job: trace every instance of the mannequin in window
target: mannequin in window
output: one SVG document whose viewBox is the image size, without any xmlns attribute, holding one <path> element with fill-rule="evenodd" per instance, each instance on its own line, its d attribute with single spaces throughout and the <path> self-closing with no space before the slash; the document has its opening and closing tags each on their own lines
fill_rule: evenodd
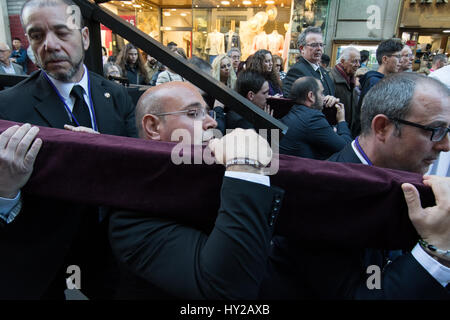
<svg viewBox="0 0 450 320">
<path fill-rule="evenodd" d="M 282 55 L 283 51 L 284 39 L 283 35 L 279 34 L 277 30 L 275 28 L 272 33 L 267 36 L 268 40 L 268 50 L 273 54 Z"/>
<path fill-rule="evenodd" d="M 225 44 L 224 35 L 221 33 L 216 29 L 214 29 L 214 31 L 208 34 L 206 43 L 205 48 L 210 56 L 210 60 L 211 64 L 214 59 L 215 59 L 217 55 L 224 54 L 225 52 Z"/>
<path fill-rule="evenodd" d="M 241 48 L 239 35 L 233 30 L 231 28 L 225 35 L 225 44 L 226 48 L 225 51 L 227 52 L 233 48 L 237 48 L 240 50 Z"/>
</svg>

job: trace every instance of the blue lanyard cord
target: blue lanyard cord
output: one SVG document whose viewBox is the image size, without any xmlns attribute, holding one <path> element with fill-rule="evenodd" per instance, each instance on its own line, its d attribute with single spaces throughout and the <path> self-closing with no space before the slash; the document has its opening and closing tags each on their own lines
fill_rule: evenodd
<svg viewBox="0 0 450 320">
<path fill-rule="evenodd" d="M 355 144 L 362 157 L 366 160 L 369 166 L 373 166 L 373 164 L 368 157 L 361 147 L 359 143 L 358 137 L 356 137 L 355 142 Z"/>
<path fill-rule="evenodd" d="M 65 108 L 77 125 L 77 126 L 81 126 L 77 120 L 68 106 L 65 101 L 65 100 L 60 93 L 56 87 L 45 72 L 43 72 L 44 75 L 47 80 L 51 86 L 55 91 L 59 98 L 62 102 L 63 103 Z M 98 132 L 97 125 L 92 98 L 91 91 L 90 78 L 88 73 L 87 72 L 88 84 L 88 91 L 89 99 L 90 103 L 89 108 L 93 117 L 94 126 L 94 130 Z"/>
</svg>

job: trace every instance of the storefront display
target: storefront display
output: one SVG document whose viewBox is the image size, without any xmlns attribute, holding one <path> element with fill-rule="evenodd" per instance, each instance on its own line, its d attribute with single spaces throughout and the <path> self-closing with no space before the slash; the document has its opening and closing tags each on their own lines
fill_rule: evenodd
<svg viewBox="0 0 450 320">
<path fill-rule="evenodd" d="M 117 15 L 127 17 L 128 22 L 132 20 L 139 29 L 165 45 L 170 42 L 174 42 L 185 50 L 188 56 L 196 55 L 210 62 L 218 55 L 228 52 L 232 48 L 238 48 L 241 52 L 241 61 L 260 49 L 265 49 L 282 57 L 288 66 L 295 63 L 295 58 L 298 54 L 297 38 L 303 29 L 309 26 L 315 26 L 325 30 L 329 0 L 233 0 L 229 1 L 215 0 L 192 0 L 189 4 L 184 0 L 175 7 L 171 7 L 162 0 L 157 5 L 149 0 L 132 0 L 130 1 L 112 1 L 106 4 L 102 4 Z M 114 35 L 105 33 L 103 38 L 110 54 L 116 52 L 106 41 L 114 43 Z"/>
</svg>

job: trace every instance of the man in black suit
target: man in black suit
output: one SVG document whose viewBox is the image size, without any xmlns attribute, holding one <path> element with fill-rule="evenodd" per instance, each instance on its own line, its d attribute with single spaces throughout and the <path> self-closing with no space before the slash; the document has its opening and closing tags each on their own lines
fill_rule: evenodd
<svg viewBox="0 0 450 320">
<path fill-rule="evenodd" d="M 147 214 L 120 210 L 113 213 L 110 220 L 110 235 L 111 245 L 125 275 L 118 298 L 127 299 L 134 298 L 230 299 L 255 299 L 264 273 L 264 265 L 267 259 L 273 224 L 280 206 L 282 194 L 280 190 L 270 186 L 269 177 L 262 174 L 262 168 L 271 161 L 271 151 L 268 143 L 253 130 L 236 129 L 221 139 L 210 141 L 209 146 L 214 153 L 217 163 L 227 165 L 221 191 L 221 203 L 214 229 L 205 231 L 175 220 L 155 218 Z M 140 138 L 161 141 L 171 141 L 175 130 L 184 137 L 182 143 L 197 144 L 208 141 L 212 136 L 209 132 L 218 124 L 208 115 L 207 106 L 195 86 L 185 82 L 171 82 L 149 89 L 139 100 L 136 112 Z M 200 195 L 191 201 L 202 201 Z"/>
<path fill-rule="evenodd" d="M 450 299 L 448 288 L 450 280 L 450 225 L 448 205 L 448 193 L 450 186 L 448 178 L 424 176 L 424 183 L 432 187 L 436 198 L 436 207 L 422 209 L 418 192 L 411 184 L 402 185 L 411 220 L 419 235 L 425 242 L 420 241 L 414 248 L 403 248 L 408 252 L 404 254 L 376 249 L 354 250 L 339 249 L 339 244 L 334 248 L 294 247 L 285 239 L 275 239 L 271 259 L 274 263 L 274 270 L 282 271 L 283 276 L 288 279 L 284 288 L 279 284 L 278 297 L 312 297 L 334 299 Z M 350 144 L 329 159 L 333 161 L 358 163 L 424 174 L 440 152 L 449 150 L 450 92 L 441 82 L 412 73 L 401 73 L 382 80 L 370 90 L 366 96 L 362 110 L 362 134 Z M 382 270 L 378 281 L 373 277 L 375 270 Z M 439 184 L 444 184 L 444 189 L 440 189 Z"/>
<path fill-rule="evenodd" d="M 280 120 L 290 128 L 280 142 L 280 153 L 313 159 L 324 160 L 334 153 L 340 150 L 348 143 L 352 140 L 348 126 L 345 120 L 345 111 L 344 107 L 341 103 L 337 103 L 332 107 L 337 109 L 336 117 L 337 125 L 336 133 L 327 121 L 322 111 L 324 104 L 323 84 L 315 78 L 307 76 L 297 79 L 294 83 L 291 90 L 290 96 L 295 102 L 288 114 Z"/>
<path fill-rule="evenodd" d="M 0 93 L 0 119 L 16 121 L 57 128 L 71 128 L 75 131 L 85 131 L 127 136 L 137 136 L 134 120 L 134 107 L 125 89 L 88 71 L 83 63 L 85 51 L 89 46 L 89 30 L 82 26 L 81 10 L 70 0 L 30 0 L 25 3 L 21 13 L 22 22 L 31 46 L 42 69 L 20 84 Z M 78 265 L 82 270 L 81 283 L 83 292 L 91 298 L 108 297 L 110 293 L 103 290 L 111 284 L 100 283 L 104 266 L 106 248 L 102 242 L 107 243 L 106 234 L 102 234 L 98 209 L 57 200 L 20 195 L 20 190 L 31 173 L 33 156 L 27 160 L 27 166 L 22 165 L 21 159 L 2 156 L 0 165 L 4 170 L 0 172 L 2 178 L 9 173 L 21 178 L 26 171 L 26 178 L 12 184 L 0 194 L 8 204 L 3 207 L 4 226 L 0 241 L 2 260 L 0 264 L 0 298 L 27 299 L 52 298 L 64 298 L 65 280 L 70 274 L 65 273 L 69 265 Z M 5 140 L 15 140 L 34 132 L 28 125 L 19 131 L 18 137 L 3 136 Z M 25 142 L 30 144 L 30 138 Z"/>
<path fill-rule="evenodd" d="M 321 28 L 315 27 L 308 27 L 298 36 L 298 45 L 301 55 L 298 62 L 291 67 L 283 81 L 283 93 L 286 98 L 288 98 L 293 84 L 298 78 L 306 76 L 311 76 L 321 81 L 324 88 L 324 93 L 326 102 L 334 96 L 335 90 L 334 85 L 327 72 L 320 64 L 324 46 Z"/>
</svg>

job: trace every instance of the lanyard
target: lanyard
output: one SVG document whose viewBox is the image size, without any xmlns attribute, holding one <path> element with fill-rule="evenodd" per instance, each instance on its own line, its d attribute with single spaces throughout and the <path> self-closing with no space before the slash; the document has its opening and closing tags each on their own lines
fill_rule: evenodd
<svg viewBox="0 0 450 320">
<path fill-rule="evenodd" d="M 373 166 L 373 164 L 363 150 L 360 145 L 358 139 L 358 137 L 356 137 L 355 142 L 355 144 L 362 157 L 366 160 L 369 166 Z"/>
<path fill-rule="evenodd" d="M 53 83 L 49 78 L 46 72 L 42 72 L 47 80 L 51 86 L 55 91 L 59 98 L 62 102 L 63 103 L 65 108 L 77 125 L 77 126 L 81 126 L 77 120 L 66 103 L 64 98 L 62 96 L 59 91 Z M 89 99 L 90 103 L 89 108 L 93 117 L 94 126 L 93 130 L 98 131 L 97 126 L 97 124 L 94 110 L 92 97 L 91 94 L 91 89 L 89 73 L 87 73 L 88 85 L 88 91 Z"/>
</svg>

